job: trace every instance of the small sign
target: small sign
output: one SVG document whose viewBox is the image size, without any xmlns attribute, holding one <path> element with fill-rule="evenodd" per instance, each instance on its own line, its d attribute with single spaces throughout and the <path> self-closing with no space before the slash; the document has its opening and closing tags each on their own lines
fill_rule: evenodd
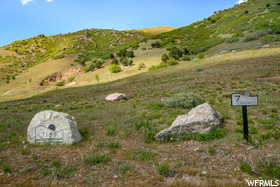
<svg viewBox="0 0 280 187">
<path fill-rule="evenodd" d="M 258 105 L 258 97 L 256 96 L 251 96 L 248 94 L 232 94 L 232 98 L 231 102 L 232 106 L 254 106 Z"/>
<path fill-rule="evenodd" d="M 247 107 L 250 106 L 254 106 L 258 105 L 258 97 L 256 96 L 250 96 L 250 94 L 246 93 L 248 94 L 232 94 L 231 105 L 234 106 L 242 106 L 243 125 L 243 129 L 244 137 L 247 141 L 248 143 L 249 139 L 249 131 L 248 120 L 248 116 Z"/>
</svg>

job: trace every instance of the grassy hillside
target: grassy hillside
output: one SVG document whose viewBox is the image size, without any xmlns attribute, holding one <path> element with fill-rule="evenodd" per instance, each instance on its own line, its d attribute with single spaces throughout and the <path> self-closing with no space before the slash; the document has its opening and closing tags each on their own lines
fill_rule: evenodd
<svg viewBox="0 0 280 187">
<path fill-rule="evenodd" d="M 247 186 L 243 180 L 253 178 L 280 179 L 279 137 L 280 129 L 279 103 L 280 57 L 279 50 L 263 49 L 228 54 L 194 62 L 187 62 L 180 65 L 162 69 L 105 84 L 60 90 L 27 99 L 0 103 L 0 185 L 11 184 L 22 186 L 54 185 L 63 186 L 68 185 L 91 186 L 204 186 L 208 185 L 217 186 Z M 192 93 L 197 94 L 211 104 L 225 116 L 225 129 L 210 135 L 194 137 L 195 140 L 182 140 L 166 142 L 158 142 L 153 139 L 155 133 L 170 125 L 177 115 L 185 114 L 188 110 L 179 108 L 172 108 L 165 106 L 162 100 L 178 93 Z M 32 117 L 38 112 L 49 109 L 69 113 L 77 119 L 79 128 L 84 138 L 81 143 L 71 146 L 37 146 L 29 145 L 26 141 L 26 129 Z M 242 137 L 242 131 L 241 108 L 230 106 L 230 95 L 237 92 L 249 92 L 254 95 L 258 95 L 260 100 L 260 106 L 249 108 L 249 117 L 251 140 L 251 144 L 244 144 Z M 114 103 L 105 102 L 104 98 L 109 94 L 114 92 L 122 92 L 128 94 L 128 100 Z"/>
<path fill-rule="evenodd" d="M 73 33 L 53 36 L 47 36 L 41 35 L 28 39 L 14 42 L 11 44 L 3 47 L 2 51 L 7 50 L 16 53 L 16 56 L 10 56 L 0 52 L 0 71 L 4 73 L 0 77 L 5 81 L 13 79 L 16 76 L 20 74 L 25 70 L 51 59 L 60 59 L 70 54 L 74 54 L 83 56 L 89 59 L 93 58 L 106 60 L 110 58 L 110 54 L 118 51 L 123 48 L 126 48 L 144 38 L 143 34 L 135 32 L 125 32 L 110 30 L 93 29 L 89 30 L 85 30 Z"/>
<path fill-rule="evenodd" d="M 0 49 L 0 92 L 1 96 L 9 96 L 16 95 L 18 99 L 24 93 L 29 96 L 42 91 L 46 91 L 69 85 L 81 86 L 116 80 L 147 71 L 151 67 L 155 69 L 177 64 L 184 61 L 195 61 L 206 57 L 249 49 L 268 48 L 280 47 L 280 5 L 279 0 L 250 0 L 246 3 L 243 3 L 232 8 L 225 10 L 216 12 L 213 16 L 185 27 L 175 29 L 168 27 L 157 27 L 139 30 L 127 31 L 102 30 L 98 29 L 85 30 L 73 33 L 53 36 L 47 36 L 41 35 L 25 40 L 15 42 Z M 74 68 L 82 70 L 79 73 L 72 76 L 67 76 L 50 84 L 46 88 L 39 87 L 42 81 L 56 73 L 66 74 Z M 119 73 L 110 73 L 110 67 L 112 63 L 116 65 Z M 137 67 L 141 65 L 146 68 L 140 72 Z M 36 76 L 32 75 L 32 72 L 39 72 L 39 70 L 43 72 Z M 44 67 L 45 65 L 46 71 L 43 71 Z M 69 82 L 68 79 L 75 80 Z"/>
<path fill-rule="evenodd" d="M 279 46 L 280 42 L 280 4 L 279 0 L 249 0 L 248 2 L 237 5 L 235 7 L 221 11 L 216 12 L 213 16 L 199 22 L 194 23 L 188 26 L 177 29 L 171 32 L 163 33 L 155 37 L 156 38 L 161 39 L 161 45 L 167 48 L 177 47 L 180 48 L 187 48 L 194 54 L 204 53 L 213 55 L 214 54 L 227 52 L 233 50 L 239 50 L 251 48 L 260 48 L 268 44 L 271 46 Z"/>
</svg>

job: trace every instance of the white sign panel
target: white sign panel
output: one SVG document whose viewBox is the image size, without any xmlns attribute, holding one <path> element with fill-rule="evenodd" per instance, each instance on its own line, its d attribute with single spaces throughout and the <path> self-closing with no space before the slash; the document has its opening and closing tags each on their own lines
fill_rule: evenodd
<svg viewBox="0 0 280 187">
<path fill-rule="evenodd" d="M 233 106 L 254 106 L 258 105 L 258 97 L 256 96 L 251 96 L 247 94 L 232 94 L 232 99 L 231 101 Z"/>
</svg>

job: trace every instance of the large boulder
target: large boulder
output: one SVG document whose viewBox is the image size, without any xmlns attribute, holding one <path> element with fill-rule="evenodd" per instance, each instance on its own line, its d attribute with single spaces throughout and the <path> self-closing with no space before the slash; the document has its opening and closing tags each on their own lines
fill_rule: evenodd
<svg viewBox="0 0 280 187">
<path fill-rule="evenodd" d="M 76 121 L 74 117 L 64 113 L 52 111 L 44 111 L 37 113 L 33 118 L 30 123 L 27 132 L 27 139 L 29 143 L 36 144 L 71 144 L 79 142 L 82 138 L 78 130 Z"/>
<path fill-rule="evenodd" d="M 127 96 L 125 94 L 121 93 L 116 93 L 108 95 L 105 99 L 107 101 L 119 101 L 117 100 L 127 99 Z"/>
<path fill-rule="evenodd" d="M 163 139 L 172 136 L 191 135 L 199 133 L 206 133 L 213 129 L 224 126 L 223 125 L 223 123 L 224 119 L 222 115 L 213 108 L 210 104 L 206 103 L 201 105 L 200 105 L 192 109 L 188 114 L 179 116 L 177 118 L 173 123 L 170 128 L 163 130 L 156 135 L 157 140 L 158 139 Z"/>
</svg>

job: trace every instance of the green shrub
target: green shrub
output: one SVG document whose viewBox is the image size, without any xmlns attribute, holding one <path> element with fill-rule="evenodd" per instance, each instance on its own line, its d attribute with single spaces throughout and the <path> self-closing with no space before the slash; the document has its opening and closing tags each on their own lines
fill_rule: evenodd
<svg viewBox="0 0 280 187">
<path fill-rule="evenodd" d="M 182 59 L 184 61 L 191 61 L 191 57 L 189 56 L 183 56 Z"/>
<path fill-rule="evenodd" d="M 92 71 L 93 68 L 90 66 L 86 66 L 82 69 L 84 69 L 84 72 L 88 72 Z"/>
<path fill-rule="evenodd" d="M 112 64 L 117 64 L 115 65 L 119 64 L 119 63 L 118 59 L 114 58 L 111 63 Z"/>
<path fill-rule="evenodd" d="M 120 66 L 116 64 L 112 64 L 109 68 L 109 71 L 112 73 L 117 73 L 122 71 L 122 70 Z"/>
<path fill-rule="evenodd" d="M 226 133 L 226 130 L 225 129 L 217 128 L 216 129 L 212 129 L 209 133 L 205 133 L 199 134 L 188 136 L 184 136 L 181 138 L 186 140 L 191 139 L 199 141 L 207 141 L 211 140 L 218 139 L 225 137 Z"/>
<path fill-rule="evenodd" d="M 108 147 L 113 149 L 117 149 L 121 148 L 121 144 L 118 142 L 113 142 L 109 143 Z"/>
<path fill-rule="evenodd" d="M 110 128 L 108 128 L 106 134 L 108 136 L 116 136 L 117 134 L 117 129 L 112 127 Z"/>
<path fill-rule="evenodd" d="M 81 128 L 83 129 L 79 129 L 79 131 L 84 140 L 86 140 L 90 137 L 90 133 L 88 129 L 89 128 Z"/>
<path fill-rule="evenodd" d="M 61 55 L 54 56 L 53 59 L 55 60 L 64 58 L 65 56 L 61 54 Z"/>
<path fill-rule="evenodd" d="M 173 47 L 169 49 L 169 57 L 171 57 L 177 60 L 179 60 L 183 55 L 183 51 L 177 47 Z"/>
<path fill-rule="evenodd" d="M 127 49 L 121 49 L 118 53 L 117 51 L 117 56 L 120 57 L 125 57 L 127 53 Z"/>
<path fill-rule="evenodd" d="M 68 82 L 73 82 L 75 79 L 75 77 L 69 77 L 68 80 Z"/>
<path fill-rule="evenodd" d="M 140 63 L 138 66 L 138 70 L 141 70 L 146 68 L 146 67 L 145 63 Z"/>
<path fill-rule="evenodd" d="M 107 163 L 112 160 L 111 158 L 104 154 L 95 154 L 97 155 L 90 156 L 84 159 L 84 163 L 90 166 L 92 166 L 103 163 Z"/>
<path fill-rule="evenodd" d="M 60 81 L 56 83 L 56 87 L 57 86 L 61 87 L 65 85 L 65 81 Z"/>
<path fill-rule="evenodd" d="M 166 62 L 170 59 L 169 58 L 168 54 L 163 54 L 161 57 L 162 62 Z"/>
<path fill-rule="evenodd" d="M 271 178 L 280 179 L 280 163 L 279 159 L 273 158 L 264 158 L 266 159 L 262 159 L 257 165 L 257 169 L 256 167 L 257 172 L 260 176 L 271 177 Z"/>
<path fill-rule="evenodd" d="M 205 101 L 199 96 L 194 94 L 188 93 L 180 93 L 175 95 L 165 100 L 164 103 L 166 106 L 174 108 L 181 108 L 190 109 L 197 106 L 198 105 L 203 103 Z"/>
<path fill-rule="evenodd" d="M 133 51 L 127 51 L 126 53 L 126 57 L 130 58 L 134 58 L 135 56 Z"/>
<path fill-rule="evenodd" d="M 176 60 L 172 58 L 173 59 L 169 59 L 167 62 L 168 65 L 171 66 L 179 64 L 177 60 L 176 62 Z"/>
<path fill-rule="evenodd" d="M 154 48 L 161 48 L 161 46 L 160 42 L 155 42 L 151 44 L 151 47 Z"/>
<path fill-rule="evenodd" d="M 156 66 L 154 65 L 149 68 L 149 70 L 156 70 L 161 68 L 168 67 L 168 64 L 163 62 L 160 63 L 160 64 Z"/>
<path fill-rule="evenodd" d="M 251 175 L 252 174 L 254 173 L 252 168 L 250 164 L 244 161 L 240 162 L 240 170 L 246 173 Z"/>
<path fill-rule="evenodd" d="M 123 57 L 120 59 L 120 63 L 125 66 L 129 66 L 129 59 L 127 57 Z"/>
<path fill-rule="evenodd" d="M 12 171 L 12 167 L 8 164 L 3 164 L 2 167 L 2 171 L 3 169 L 4 173 L 11 173 Z"/>
<path fill-rule="evenodd" d="M 280 34 L 280 24 L 278 23 L 276 24 L 275 24 L 272 26 L 271 27 L 273 33 L 276 34 Z"/>
<path fill-rule="evenodd" d="M 197 54 L 197 56 L 199 59 L 203 59 L 205 56 L 205 54 L 204 53 L 201 53 Z"/>
<path fill-rule="evenodd" d="M 162 163 L 164 164 L 158 164 L 156 165 L 156 169 L 157 173 L 163 176 L 167 177 L 171 175 L 172 174 L 172 170 L 170 169 L 170 165 L 166 163 Z"/>
</svg>

